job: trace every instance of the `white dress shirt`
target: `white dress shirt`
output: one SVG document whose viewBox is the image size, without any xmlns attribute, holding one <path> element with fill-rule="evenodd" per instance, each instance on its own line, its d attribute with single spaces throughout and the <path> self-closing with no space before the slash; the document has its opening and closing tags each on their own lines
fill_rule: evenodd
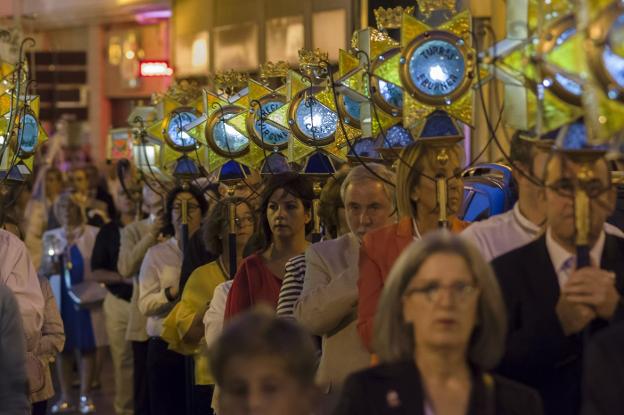
<svg viewBox="0 0 624 415">
<path fill-rule="evenodd" d="M 0 229 L 0 284 L 8 287 L 13 293 L 17 301 L 22 319 L 25 335 L 28 340 L 38 336 L 42 327 L 45 303 L 39 282 L 37 274 L 25 244 L 18 238 L 9 232 Z"/>
<path fill-rule="evenodd" d="M 529 220 L 521 212 L 517 202 L 512 209 L 504 213 L 493 216 L 485 220 L 473 223 L 464 230 L 461 235 L 476 246 L 488 262 L 495 258 L 529 243 L 535 239 L 541 234 L 542 228 Z"/>
<path fill-rule="evenodd" d="M 166 288 L 179 285 L 181 268 L 183 256 L 175 238 L 171 238 L 152 247 L 147 251 L 139 272 L 139 299 L 138 303 L 139 309 L 147 318 L 146 328 L 148 336 L 153 337 L 161 336 L 162 328 L 162 322 L 173 307 L 174 303 L 169 301 L 165 293 Z"/>
<path fill-rule="evenodd" d="M 556 242 L 552 236 L 551 230 L 549 227 L 546 232 L 546 247 L 558 278 L 560 289 L 565 285 L 571 274 L 576 268 L 576 255 L 568 252 L 560 244 Z M 605 243 L 605 232 L 603 231 L 590 251 L 590 260 L 593 266 L 600 266 L 603 251 Z"/>
<path fill-rule="evenodd" d="M 211 347 L 221 334 L 223 327 L 225 309 L 228 295 L 234 280 L 229 280 L 218 285 L 215 289 L 208 309 L 203 317 L 203 321 L 205 328 L 205 342 L 208 347 Z"/>
</svg>

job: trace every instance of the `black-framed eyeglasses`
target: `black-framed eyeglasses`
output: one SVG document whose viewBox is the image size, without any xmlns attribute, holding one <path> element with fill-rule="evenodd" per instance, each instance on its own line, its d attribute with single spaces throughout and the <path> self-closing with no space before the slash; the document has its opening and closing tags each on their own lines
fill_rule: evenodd
<svg viewBox="0 0 624 415">
<path fill-rule="evenodd" d="M 431 283 L 421 287 L 415 287 L 406 291 L 405 296 L 407 298 L 417 294 L 420 295 L 424 295 L 427 300 L 432 303 L 437 303 L 440 299 L 443 291 L 449 290 L 454 298 L 460 302 L 465 301 L 473 296 L 479 290 L 476 284 L 469 282 L 457 282 L 449 285 L 444 285 L 436 283 Z"/>
</svg>

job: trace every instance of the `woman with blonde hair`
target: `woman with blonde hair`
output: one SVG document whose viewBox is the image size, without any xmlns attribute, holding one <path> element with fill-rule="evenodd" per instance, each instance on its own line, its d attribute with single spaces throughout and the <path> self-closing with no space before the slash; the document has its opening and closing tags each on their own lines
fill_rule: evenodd
<svg viewBox="0 0 624 415">
<path fill-rule="evenodd" d="M 411 245 L 401 254 L 392 270 L 384 288 L 375 322 L 374 349 L 381 361 L 380 365 L 354 374 L 347 380 L 336 415 L 356 414 L 360 415 L 386 413 L 462 415 L 466 414 L 505 415 L 512 414 L 537 415 L 542 413 L 540 400 L 536 392 L 522 385 L 488 373 L 497 363 L 503 354 L 506 330 L 506 314 L 499 286 L 490 266 L 473 246 L 446 231 L 438 231 Z"/>
<path fill-rule="evenodd" d="M 440 145 L 434 141 L 420 140 L 409 145 L 403 150 L 399 159 L 396 177 L 396 193 L 399 222 L 368 233 L 363 240 L 360 253 L 360 278 L 358 282 L 359 297 L 358 306 L 358 331 L 364 343 L 369 350 L 373 329 L 373 319 L 384 283 L 395 261 L 408 244 L 428 233 L 439 228 L 440 208 L 436 194 L 436 181 L 439 177 L 447 181 L 447 203 L 445 207 L 449 229 L 454 233 L 460 232 L 468 225 L 456 217 L 461 206 L 463 191 L 463 183 L 461 179 L 463 148 L 458 144 Z"/>
</svg>

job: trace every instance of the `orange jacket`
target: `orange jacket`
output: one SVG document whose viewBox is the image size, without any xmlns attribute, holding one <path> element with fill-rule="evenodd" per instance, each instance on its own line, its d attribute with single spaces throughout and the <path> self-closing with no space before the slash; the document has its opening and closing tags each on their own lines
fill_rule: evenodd
<svg viewBox="0 0 624 415">
<path fill-rule="evenodd" d="M 368 350 L 372 351 L 371 345 L 373 329 L 373 320 L 376 312 L 379 299 L 386 279 L 396 260 L 405 248 L 414 240 L 413 223 L 411 218 L 403 218 L 399 222 L 370 232 L 363 239 L 360 251 L 358 288 L 359 292 L 358 307 L 358 321 L 357 326 L 358 332 Z M 452 233 L 458 233 L 467 227 L 468 223 L 452 217 L 450 221 Z"/>
</svg>

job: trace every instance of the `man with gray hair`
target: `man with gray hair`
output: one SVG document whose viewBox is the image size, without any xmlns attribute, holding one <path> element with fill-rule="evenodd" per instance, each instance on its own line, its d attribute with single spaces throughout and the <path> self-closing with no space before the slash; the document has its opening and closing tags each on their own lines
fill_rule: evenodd
<svg viewBox="0 0 624 415">
<path fill-rule="evenodd" d="M 327 395 L 326 406 L 334 407 L 343 383 L 348 375 L 369 365 L 370 355 L 363 345 L 357 333 L 358 270 L 360 242 L 367 232 L 392 223 L 396 221 L 395 207 L 394 174 L 382 165 L 370 163 L 365 166 L 361 165 L 352 169 L 341 186 L 341 197 L 344 203 L 346 219 L 350 232 L 336 239 L 321 242 L 310 246 L 305 254 L 307 263 L 302 294 L 295 304 L 295 316 L 299 323 L 311 333 L 322 337 L 323 351 L 317 375 L 317 381 Z"/>
</svg>

